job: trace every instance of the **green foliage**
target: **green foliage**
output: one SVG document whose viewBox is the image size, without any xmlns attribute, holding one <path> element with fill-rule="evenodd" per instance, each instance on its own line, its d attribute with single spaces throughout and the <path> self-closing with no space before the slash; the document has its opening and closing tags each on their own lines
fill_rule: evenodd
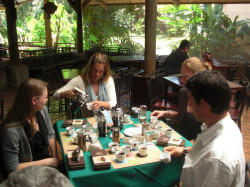
<svg viewBox="0 0 250 187">
<path fill-rule="evenodd" d="M 133 30 L 133 24 L 136 17 L 134 14 L 134 10 L 136 6 L 109 6 L 106 12 L 102 7 L 96 6 L 91 7 L 87 8 L 83 15 L 84 29 L 84 45 L 86 50 L 93 47 L 99 47 L 112 45 L 113 46 L 117 46 L 128 47 L 134 50 L 138 51 L 142 47 L 131 40 L 130 35 Z M 142 27 L 139 28 L 142 29 Z"/>
</svg>

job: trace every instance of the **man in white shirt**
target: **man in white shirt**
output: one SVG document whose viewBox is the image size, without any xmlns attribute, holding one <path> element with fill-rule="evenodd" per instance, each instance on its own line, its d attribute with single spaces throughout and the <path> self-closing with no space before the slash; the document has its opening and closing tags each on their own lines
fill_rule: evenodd
<svg viewBox="0 0 250 187">
<path fill-rule="evenodd" d="M 216 72 L 208 71 L 204 71 L 195 74 L 189 79 L 185 85 L 188 91 L 189 104 L 196 118 L 203 123 L 201 127 L 201 131 L 192 147 L 174 147 L 172 146 L 164 148 L 164 151 L 169 151 L 172 157 L 179 157 L 186 154 L 181 176 L 181 180 L 184 187 L 200 187 L 204 186 L 219 187 L 243 187 L 244 185 L 245 160 L 243 148 L 242 136 L 240 130 L 230 116 L 228 112 L 231 96 L 230 89 L 227 82 L 223 76 Z"/>
</svg>

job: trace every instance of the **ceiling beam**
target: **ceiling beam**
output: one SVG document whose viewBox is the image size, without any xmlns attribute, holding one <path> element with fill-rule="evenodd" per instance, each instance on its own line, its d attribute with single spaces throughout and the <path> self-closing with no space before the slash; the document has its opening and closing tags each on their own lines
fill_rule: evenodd
<svg viewBox="0 0 250 187">
<path fill-rule="evenodd" d="M 84 2 L 82 4 L 82 12 L 84 12 L 84 11 L 88 6 L 90 4 L 91 0 L 84 0 Z"/>
<path fill-rule="evenodd" d="M 250 3 L 250 0 L 179 0 L 180 4 L 243 4 Z M 105 5 L 126 5 L 141 4 L 145 4 L 145 0 L 101 0 L 103 1 L 107 4 Z M 157 4 L 174 4 L 173 1 L 174 0 L 157 0 Z M 99 4 L 95 1 L 93 1 L 88 5 L 97 5 Z"/>
</svg>

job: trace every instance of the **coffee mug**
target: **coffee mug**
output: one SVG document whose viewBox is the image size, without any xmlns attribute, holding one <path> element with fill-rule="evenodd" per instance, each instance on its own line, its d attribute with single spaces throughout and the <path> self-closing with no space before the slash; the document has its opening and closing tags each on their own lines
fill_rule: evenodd
<svg viewBox="0 0 250 187">
<path fill-rule="evenodd" d="M 82 129 L 77 129 L 76 131 L 77 135 L 80 134 L 81 134 L 85 133 L 85 129 L 80 128 Z"/>
<path fill-rule="evenodd" d="M 117 151 L 116 153 L 116 157 L 119 162 L 121 162 L 125 160 L 126 158 L 126 152 L 124 151 Z"/>
<path fill-rule="evenodd" d="M 124 145 L 122 148 L 123 152 L 124 150 L 127 156 L 132 152 L 132 146 L 130 145 Z"/>
<path fill-rule="evenodd" d="M 130 121 L 130 115 L 128 114 L 124 114 L 124 119 L 123 119 L 125 123 L 129 123 Z"/>
<path fill-rule="evenodd" d="M 97 143 L 98 139 L 98 133 L 93 131 L 89 133 L 89 139 L 91 144 L 93 144 Z"/>
<path fill-rule="evenodd" d="M 163 152 L 160 156 L 160 158 L 163 163 L 167 163 L 171 162 L 171 157 L 169 152 L 167 151 L 165 152 Z"/>
<path fill-rule="evenodd" d="M 155 120 L 158 120 L 157 116 L 151 116 L 150 118 L 150 122 L 153 123 L 154 123 Z"/>
<path fill-rule="evenodd" d="M 146 156 L 147 154 L 147 150 L 148 150 L 147 146 L 143 145 L 139 146 L 138 150 L 139 148 L 139 154 L 142 156 Z"/>
<path fill-rule="evenodd" d="M 168 137 L 172 137 L 173 130 L 170 128 L 166 128 L 168 129 L 164 129 L 164 134 Z"/>
<path fill-rule="evenodd" d="M 137 147 L 141 145 L 141 143 L 136 139 L 133 139 L 129 140 L 129 143 L 132 147 L 132 149 L 136 149 Z"/>
<path fill-rule="evenodd" d="M 88 110 L 92 110 L 92 102 L 90 102 L 86 104 Z"/>
<path fill-rule="evenodd" d="M 74 134 L 73 137 L 72 141 L 74 144 L 78 144 L 78 138 L 77 134 Z"/>
<path fill-rule="evenodd" d="M 117 151 L 119 144 L 116 142 L 112 142 L 108 144 L 110 149 L 110 152 L 113 153 Z"/>
<path fill-rule="evenodd" d="M 70 136 L 73 135 L 75 128 L 72 126 L 68 127 L 66 127 L 67 134 Z"/>
<path fill-rule="evenodd" d="M 154 130 L 154 138 L 157 139 L 159 138 L 161 134 L 161 130 L 156 128 Z"/>
</svg>

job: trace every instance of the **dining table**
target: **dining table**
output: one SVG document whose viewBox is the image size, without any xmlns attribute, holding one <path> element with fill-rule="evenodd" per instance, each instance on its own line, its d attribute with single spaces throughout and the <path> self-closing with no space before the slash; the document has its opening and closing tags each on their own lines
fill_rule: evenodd
<svg viewBox="0 0 250 187">
<path fill-rule="evenodd" d="M 68 162 L 67 151 L 67 146 L 64 145 L 72 146 L 70 142 L 70 137 L 67 137 L 66 130 L 63 126 L 64 121 L 62 120 L 56 122 L 54 126 L 62 151 L 62 156 L 65 166 L 68 177 L 71 182 L 75 187 L 82 186 L 92 186 L 90 187 L 99 186 L 151 186 L 171 186 L 176 184 L 180 181 L 180 176 L 184 160 L 183 158 L 171 158 L 171 162 L 167 164 L 163 163 L 159 158 L 158 154 L 163 152 L 163 147 L 159 146 L 153 141 L 155 152 L 151 152 L 152 155 L 147 155 L 148 158 L 155 157 L 157 161 L 146 163 L 141 163 L 139 158 L 134 152 L 134 157 L 129 158 L 129 157 L 126 158 L 127 162 L 123 165 L 121 165 L 125 163 L 115 163 L 114 157 L 109 156 L 111 160 L 111 169 L 105 170 L 95 171 L 92 161 L 91 152 L 86 151 L 83 155 L 84 155 L 85 165 L 86 163 L 85 169 L 74 170 L 70 170 Z M 106 137 L 99 137 L 98 139 L 100 144 L 104 150 L 108 153 L 109 149 L 108 145 L 112 140 L 111 131 Z M 121 132 L 122 133 L 128 129 L 136 126 L 134 125 L 139 124 L 138 118 L 134 118 L 130 117 L 130 123 L 125 123 Z M 190 142 L 173 130 L 174 137 L 185 140 L 185 146 L 193 146 Z M 93 125 L 93 117 L 91 118 L 87 118 L 87 125 Z M 149 121 L 149 117 L 151 112 L 147 111 L 147 121 Z M 120 142 L 120 147 L 127 144 L 122 142 L 124 138 Z M 166 125 L 165 127 L 170 128 L 168 125 L 161 121 L 162 125 Z M 75 149 L 77 146 L 75 144 Z"/>
<path fill-rule="evenodd" d="M 145 60 L 144 54 L 134 54 L 132 55 L 127 55 L 113 56 L 109 56 L 110 61 L 111 65 L 115 65 L 115 69 L 117 69 L 117 66 L 124 64 L 128 66 L 130 68 L 134 66 L 138 66 L 136 67 L 140 70 Z M 159 55 L 156 55 L 156 60 L 159 59 Z"/>
</svg>

